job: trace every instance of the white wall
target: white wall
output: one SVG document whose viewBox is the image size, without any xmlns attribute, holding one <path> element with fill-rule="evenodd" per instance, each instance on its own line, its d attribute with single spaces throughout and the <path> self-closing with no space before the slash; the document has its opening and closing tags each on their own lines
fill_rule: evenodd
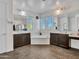
<svg viewBox="0 0 79 59">
<path fill-rule="evenodd" d="M 13 49 L 13 33 L 12 35 L 13 29 L 13 0 L 6 0 L 8 1 L 5 0 L 7 3 L 8 4 L 7 9 L 7 19 L 8 17 L 7 21 L 8 19 L 7 24 L 7 45 L 6 43 L 7 47 L 7 51 L 5 52 L 8 52 L 13 51 L 14 47 Z"/>
</svg>

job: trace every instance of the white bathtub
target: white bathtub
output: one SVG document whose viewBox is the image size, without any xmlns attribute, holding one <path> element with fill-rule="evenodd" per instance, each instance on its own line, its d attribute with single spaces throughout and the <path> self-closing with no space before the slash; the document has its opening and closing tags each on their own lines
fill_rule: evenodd
<svg viewBox="0 0 79 59">
<path fill-rule="evenodd" d="M 49 36 L 51 35 L 31 35 L 31 44 L 34 45 L 49 45 L 50 43 L 50 37 Z"/>
</svg>

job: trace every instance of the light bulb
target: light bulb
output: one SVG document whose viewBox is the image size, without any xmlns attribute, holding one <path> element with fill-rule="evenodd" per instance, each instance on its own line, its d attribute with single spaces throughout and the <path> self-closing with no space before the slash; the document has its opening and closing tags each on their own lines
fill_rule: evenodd
<svg viewBox="0 0 79 59">
<path fill-rule="evenodd" d="M 26 12 L 24 11 L 20 11 L 19 15 L 24 16 L 26 16 Z"/>
<path fill-rule="evenodd" d="M 56 15 L 57 15 L 61 14 L 61 10 L 59 9 L 60 10 L 56 10 Z"/>
</svg>

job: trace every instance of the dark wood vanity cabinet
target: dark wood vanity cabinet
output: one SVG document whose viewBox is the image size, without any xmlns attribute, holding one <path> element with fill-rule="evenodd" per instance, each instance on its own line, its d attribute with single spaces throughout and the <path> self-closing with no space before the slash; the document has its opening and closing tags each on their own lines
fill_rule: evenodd
<svg viewBox="0 0 79 59">
<path fill-rule="evenodd" d="M 51 45 L 55 45 L 60 46 L 65 48 L 69 48 L 69 35 L 67 34 L 63 34 L 55 33 L 51 33 L 50 36 L 50 43 Z"/>
<path fill-rule="evenodd" d="M 14 48 L 20 47 L 26 45 L 30 44 L 30 33 L 26 33 L 24 34 L 14 34 L 13 39 L 14 37 Z"/>
</svg>

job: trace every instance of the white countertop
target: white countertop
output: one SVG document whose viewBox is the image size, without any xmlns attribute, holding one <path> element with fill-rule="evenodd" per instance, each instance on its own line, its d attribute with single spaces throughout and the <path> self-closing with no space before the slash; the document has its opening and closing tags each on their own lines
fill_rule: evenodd
<svg viewBox="0 0 79 59">
<path fill-rule="evenodd" d="M 61 32 L 55 31 L 53 32 L 49 32 L 52 33 L 56 33 L 65 34 L 69 34 L 70 37 L 79 37 L 79 35 L 76 34 L 78 33 L 66 32 Z M 31 39 L 32 38 L 49 38 L 50 37 L 50 33 L 49 35 L 32 35 Z M 32 33 L 29 31 L 13 31 L 13 34 L 19 34 L 28 33 Z"/>
<path fill-rule="evenodd" d="M 63 32 L 55 31 L 50 33 L 56 33 L 65 34 L 69 34 L 70 37 L 79 37 L 78 32 Z"/>
<path fill-rule="evenodd" d="M 78 37 L 79 39 L 79 35 L 68 35 L 71 37 Z"/>
<path fill-rule="evenodd" d="M 21 34 L 26 33 L 30 33 L 30 31 L 13 31 L 13 34 Z"/>
<path fill-rule="evenodd" d="M 66 34 L 70 34 L 70 32 L 63 32 L 57 31 L 53 31 L 49 33 L 55 33 Z"/>
</svg>

